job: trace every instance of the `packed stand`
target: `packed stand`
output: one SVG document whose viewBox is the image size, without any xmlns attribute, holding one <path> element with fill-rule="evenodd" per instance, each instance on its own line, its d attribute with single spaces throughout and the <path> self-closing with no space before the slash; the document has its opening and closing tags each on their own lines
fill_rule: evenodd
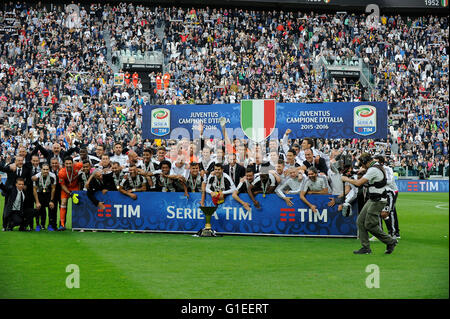
<svg viewBox="0 0 450 319">
<path fill-rule="evenodd" d="M 2 13 L 5 18 L 11 11 L 18 21 L 18 37 L 8 33 L 1 34 L 0 105 L 2 159 L 8 163 L 13 159 L 19 144 L 37 140 L 49 150 L 55 140 L 66 150 L 78 143 L 86 145 L 89 152 L 93 153 L 99 143 L 104 145 L 107 152 L 112 152 L 116 140 L 135 148 L 141 157 L 144 147 L 166 141 L 142 141 L 140 137 L 142 122 L 142 105 L 148 102 L 142 94 L 142 87 L 130 85 L 120 88 L 113 85 L 113 71 L 108 65 L 105 32 L 109 33 L 112 54 L 123 49 L 147 51 L 163 49 L 168 59 L 166 70 L 171 74 L 172 82 L 169 89 L 157 92 L 156 104 L 221 103 L 236 103 L 245 98 L 274 98 L 281 102 L 362 101 L 364 92 L 362 85 L 345 81 L 328 81 L 323 70 L 315 72 L 314 65 L 322 55 L 329 61 L 362 58 L 374 74 L 376 89 L 370 99 L 388 101 L 390 123 L 393 127 L 386 145 L 382 147 L 372 140 L 316 141 L 316 147 L 328 155 L 337 145 L 353 150 L 381 149 L 392 157 L 392 162 L 400 174 L 418 176 L 421 170 L 429 174 L 448 175 L 448 39 L 448 21 L 446 17 L 427 17 L 413 18 L 396 16 L 380 18 L 382 24 L 377 30 L 365 28 L 365 15 L 270 11 L 257 11 L 234 9 L 145 7 L 131 4 L 80 6 L 80 29 L 67 25 L 68 15 L 62 6 L 55 6 L 51 11 L 41 4 L 28 7 L 23 3 L 8 3 Z M 153 33 L 154 27 L 165 26 L 165 38 L 162 42 Z M 291 144 L 302 142 L 291 140 Z"/>
</svg>

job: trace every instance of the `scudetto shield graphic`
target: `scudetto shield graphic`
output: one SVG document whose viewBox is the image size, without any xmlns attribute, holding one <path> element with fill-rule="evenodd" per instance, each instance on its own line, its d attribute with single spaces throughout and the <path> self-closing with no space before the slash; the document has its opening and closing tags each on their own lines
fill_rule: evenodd
<svg viewBox="0 0 450 319">
<path fill-rule="evenodd" d="M 271 135 L 275 128 L 276 122 L 276 104 L 275 100 L 241 100 L 241 127 L 245 135 L 251 140 L 257 143 L 263 142 L 266 139 Z"/>
</svg>

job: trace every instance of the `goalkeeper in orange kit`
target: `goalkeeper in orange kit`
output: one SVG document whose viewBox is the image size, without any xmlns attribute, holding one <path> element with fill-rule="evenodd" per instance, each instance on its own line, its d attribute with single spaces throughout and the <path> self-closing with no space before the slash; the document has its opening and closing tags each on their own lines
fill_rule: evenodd
<svg viewBox="0 0 450 319">
<path fill-rule="evenodd" d="M 79 190 L 79 179 L 78 181 L 79 171 L 83 168 L 83 163 L 79 162 L 74 163 L 72 157 L 66 157 L 64 160 L 64 168 L 61 169 L 58 174 L 59 180 L 61 187 L 61 194 L 60 217 L 60 226 L 58 230 L 62 231 L 65 230 L 65 226 L 67 210 L 67 206 L 68 200 L 71 196 L 72 191 L 76 191 Z"/>
</svg>

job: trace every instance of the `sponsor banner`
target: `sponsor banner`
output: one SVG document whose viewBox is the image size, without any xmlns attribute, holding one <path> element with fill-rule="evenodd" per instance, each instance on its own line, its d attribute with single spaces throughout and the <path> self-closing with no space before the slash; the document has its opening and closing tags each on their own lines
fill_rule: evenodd
<svg viewBox="0 0 450 319">
<path fill-rule="evenodd" d="M 138 193 L 138 198 L 134 200 L 118 192 L 96 193 L 96 197 L 105 203 L 105 210 L 101 210 L 94 206 L 84 191 L 78 191 L 79 197 L 79 205 L 72 204 L 72 229 L 117 230 L 159 232 L 172 232 L 195 233 L 205 226 L 205 217 L 200 208 L 201 193 L 191 193 L 189 199 L 185 197 L 183 193 L 162 193 L 148 192 Z M 260 194 L 256 196 L 263 208 L 247 211 L 229 195 L 213 215 L 211 220 L 212 228 L 219 233 L 259 235 L 314 236 L 349 237 L 356 237 L 357 232 L 356 221 L 357 205 L 353 205 L 353 216 L 345 217 L 337 211 L 337 207 L 328 207 L 330 195 L 308 195 L 308 200 L 318 207 L 318 213 L 314 214 L 297 196 L 293 196 L 293 207 L 288 207 L 285 202 L 273 194 L 268 194 L 264 200 Z M 247 194 L 239 195 L 244 201 L 251 202 Z M 213 206 L 211 201 L 207 199 L 206 206 Z"/>
<path fill-rule="evenodd" d="M 201 121 L 204 126 L 204 137 L 223 139 L 220 118 L 225 118 L 227 133 L 230 138 L 246 138 L 259 142 L 265 139 L 281 139 L 287 129 L 293 130 L 289 138 L 303 138 L 307 137 L 335 139 L 342 138 L 360 138 L 387 139 L 387 102 L 340 102 L 318 103 L 277 103 L 273 100 L 245 100 L 240 104 L 187 105 L 143 106 L 143 139 L 150 138 L 178 139 L 184 137 L 191 139 L 198 138 L 199 131 L 195 129 Z"/>
<path fill-rule="evenodd" d="M 449 180 L 396 180 L 396 182 L 399 192 L 444 192 L 449 193 Z"/>
</svg>

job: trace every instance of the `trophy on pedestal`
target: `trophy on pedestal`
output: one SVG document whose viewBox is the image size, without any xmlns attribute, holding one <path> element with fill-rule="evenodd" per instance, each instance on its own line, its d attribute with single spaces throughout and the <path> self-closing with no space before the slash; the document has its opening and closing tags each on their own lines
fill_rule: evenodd
<svg viewBox="0 0 450 319">
<path fill-rule="evenodd" d="M 217 237 L 216 233 L 215 232 L 211 227 L 211 218 L 214 213 L 217 209 L 217 207 L 216 206 L 208 207 L 200 206 L 200 208 L 204 214 L 205 216 L 205 227 L 196 234 L 200 237 Z"/>
</svg>

